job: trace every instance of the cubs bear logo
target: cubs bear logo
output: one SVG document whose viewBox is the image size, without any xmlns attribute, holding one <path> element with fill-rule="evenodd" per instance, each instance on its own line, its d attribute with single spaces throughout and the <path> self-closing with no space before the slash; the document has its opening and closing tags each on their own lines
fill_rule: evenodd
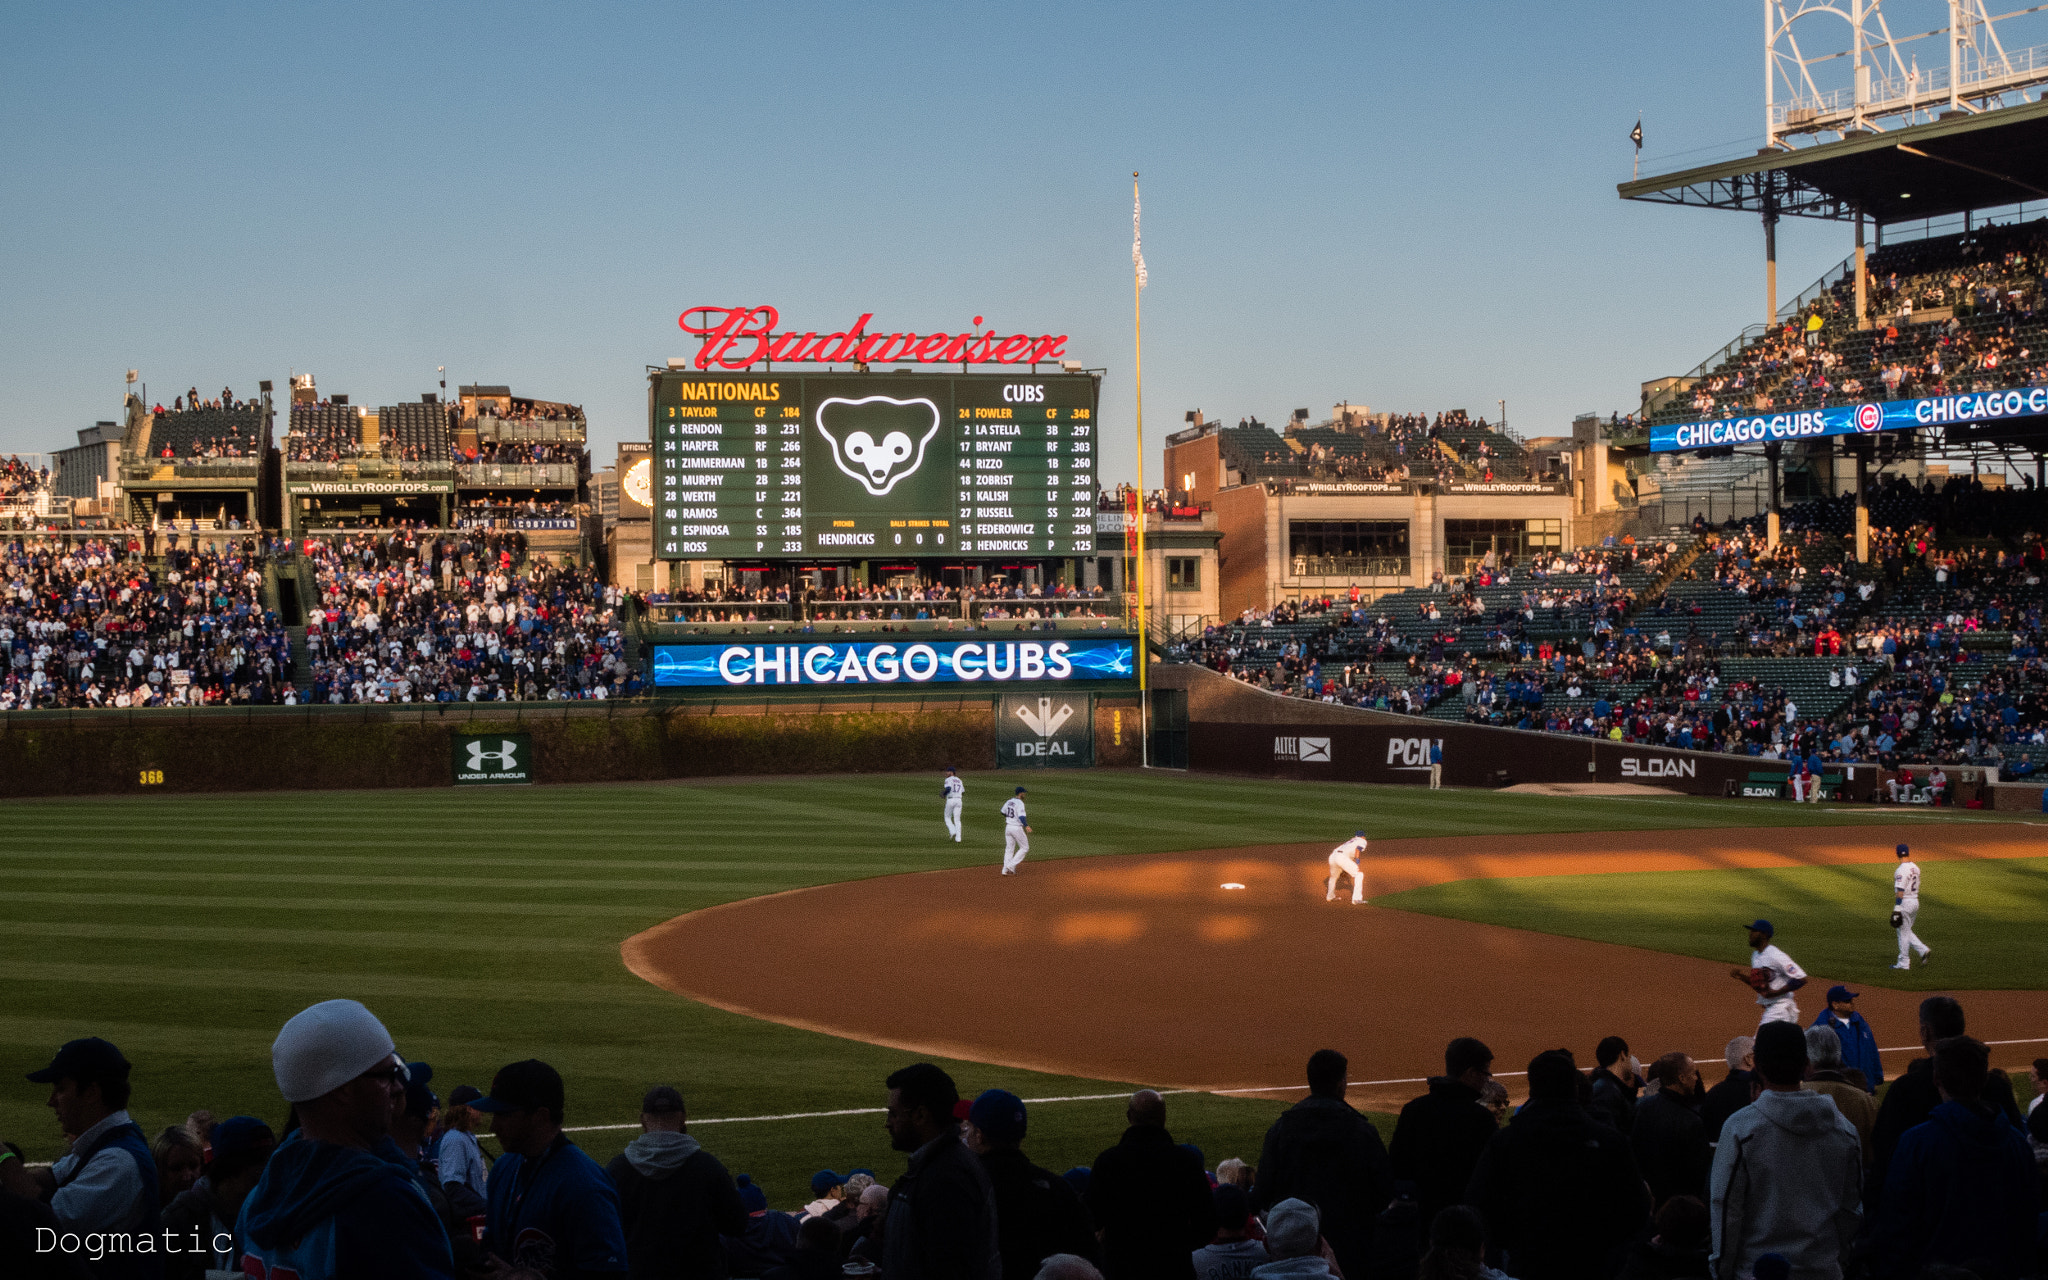
<svg viewBox="0 0 2048 1280">
<path fill-rule="evenodd" d="M 942 419 L 935 402 L 922 398 L 899 400 L 882 395 L 854 399 L 831 397 L 818 404 L 816 427 L 832 448 L 834 461 L 840 471 L 859 482 L 870 496 L 886 496 L 902 479 L 915 473 L 923 463 L 927 445 L 937 433 Z"/>
</svg>

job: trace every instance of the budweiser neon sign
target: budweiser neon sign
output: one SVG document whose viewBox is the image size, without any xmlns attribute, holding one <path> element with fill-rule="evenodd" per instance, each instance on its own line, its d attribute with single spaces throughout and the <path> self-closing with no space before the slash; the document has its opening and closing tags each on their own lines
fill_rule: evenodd
<svg viewBox="0 0 2048 1280">
<path fill-rule="evenodd" d="M 867 333 L 872 314 L 864 314 L 848 329 L 825 334 L 775 331 L 781 317 L 774 306 L 749 307 L 695 307 L 679 316 L 679 328 L 704 340 L 693 361 L 697 369 L 744 369 L 758 362 L 981 364 L 1033 364 L 1062 357 L 1068 335 L 1003 335 L 993 329 L 981 332 L 982 316 L 973 317 L 974 331 L 962 333 Z"/>
</svg>

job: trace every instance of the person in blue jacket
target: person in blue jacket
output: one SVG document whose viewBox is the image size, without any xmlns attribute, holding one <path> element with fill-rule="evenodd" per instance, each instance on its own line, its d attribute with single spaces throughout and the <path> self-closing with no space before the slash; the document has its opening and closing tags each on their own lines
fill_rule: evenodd
<svg viewBox="0 0 2048 1280">
<path fill-rule="evenodd" d="M 1814 1020 L 1813 1026 L 1825 1026 L 1834 1031 L 1841 1042 L 1844 1067 L 1862 1072 L 1866 1089 L 1873 1093 L 1885 1078 L 1875 1037 L 1866 1020 L 1853 1006 L 1859 995 L 1843 985 L 1835 985 L 1827 993 L 1828 1006 Z"/>
<path fill-rule="evenodd" d="M 359 1002 L 338 999 L 315 1004 L 287 1021 L 272 1048 L 273 1066 L 281 1094 L 296 1105 L 301 1127 L 271 1154 L 261 1178 L 242 1205 L 234 1236 L 246 1242 L 239 1270 L 250 1276 L 292 1276 L 300 1280 L 342 1280 L 373 1276 L 383 1280 L 456 1280 L 449 1239 L 419 1180 L 417 1162 L 406 1159 L 390 1136 L 391 1118 L 404 1094 L 406 1069 L 382 1023 Z"/>
<path fill-rule="evenodd" d="M 1919 1276 L 1929 1263 L 1995 1263 L 2011 1276 L 2032 1274 L 2038 1214 L 2037 1178 L 2028 1139 L 1984 1095 L 1989 1082 L 1989 1050 L 1983 1043 L 1963 1035 L 1938 1042 L 1934 1047 L 1933 1075 L 1944 1100 L 1925 1121 L 1902 1136 L 1888 1170 L 1872 1243 L 1879 1274 L 1890 1280 Z"/>
</svg>

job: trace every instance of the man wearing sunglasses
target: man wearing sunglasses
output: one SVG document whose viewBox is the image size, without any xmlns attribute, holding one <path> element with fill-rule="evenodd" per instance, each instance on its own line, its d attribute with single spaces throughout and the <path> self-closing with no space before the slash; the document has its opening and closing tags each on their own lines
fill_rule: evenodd
<svg viewBox="0 0 2048 1280">
<path fill-rule="evenodd" d="M 241 1267 L 251 1277 L 294 1275 L 300 1280 L 340 1280 L 374 1275 L 383 1280 L 455 1280 L 449 1239 L 418 1179 L 417 1167 L 402 1154 L 390 1136 L 393 1117 L 404 1104 L 406 1071 L 387 1030 L 367 1008 L 352 1000 L 330 1000 L 312 1006 L 287 1021 L 273 1045 L 273 1070 L 284 1098 L 296 1106 L 300 1127 L 272 1155 L 263 1176 L 242 1206 L 236 1235 L 247 1241 Z"/>
</svg>

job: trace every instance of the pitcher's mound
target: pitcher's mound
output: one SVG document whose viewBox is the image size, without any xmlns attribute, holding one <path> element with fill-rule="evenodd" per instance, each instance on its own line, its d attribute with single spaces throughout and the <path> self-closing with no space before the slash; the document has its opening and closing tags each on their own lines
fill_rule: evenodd
<svg viewBox="0 0 2048 1280">
<path fill-rule="evenodd" d="M 1552 796 L 1653 797 L 1677 796 L 1683 793 L 1671 789 L 1642 784 L 1622 783 L 1524 783 L 1502 788 L 1504 792 Z"/>
</svg>

